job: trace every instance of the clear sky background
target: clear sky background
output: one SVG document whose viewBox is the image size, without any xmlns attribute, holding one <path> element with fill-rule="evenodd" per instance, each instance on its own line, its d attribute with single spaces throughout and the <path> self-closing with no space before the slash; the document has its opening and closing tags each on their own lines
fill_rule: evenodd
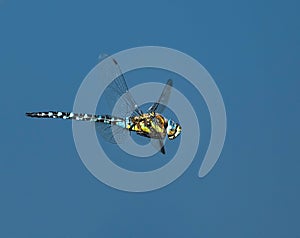
<svg viewBox="0 0 300 238">
<path fill-rule="evenodd" d="M 0 237 L 156 237 L 299 237 L 300 192 L 299 129 L 300 114 L 299 107 L 300 22 L 298 1 L 177 1 L 68 1 L 26 1 L 0 0 L 0 102 L 1 106 L 0 213 Z M 177 180 L 165 188 L 151 192 L 138 194 L 119 191 L 104 185 L 91 175 L 79 158 L 73 140 L 70 121 L 32 120 L 24 116 L 25 111 L 44 110 L 72 110 L 75 95 L 84 77 L 98 62 L 98 56 L 102 53 L 112 54 L 124 49 L 146 45 L 154 45 L 170 47 L 187 53 L 203 64 L 215 80 L 222 94 L 226 106 L 228 121 L 228 131 L 224 149 L 218 162 L 209 175 L 202 179 L 197 178 L 197 174 L 208 144 L 210 127 L 208 111 L 200 95 L 183 79 L 177 79 L 174 86 L 185 94 L 193 104 L 201 121 L 201 143 L 196 158 L 188 170 Z M 176 148 L 176 142 L 167 144 L 167 157 L 158 155 L 144 163 L 133 159 L 126 159 L 121 151 L 104 142 L 117 164 L 134 170 L 159 167 L 169 158 Z M 136 84 L 129 78 L 151 81 L 165 82 L 167 78 L 178 76 L 163 72 L 147 70 L 128 74 L 129 86 Z"/>
</svg>

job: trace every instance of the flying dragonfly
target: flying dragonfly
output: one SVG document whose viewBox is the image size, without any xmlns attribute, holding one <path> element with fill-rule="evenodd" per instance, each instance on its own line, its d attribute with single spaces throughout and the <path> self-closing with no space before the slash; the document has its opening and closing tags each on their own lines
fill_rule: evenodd
<svg viewBox="0 0 300 238">
<path fill-rule="evenodd" d="M 59 111 L 33 112 L 27 112 L 25 116 L 36 118 L 51 118 L 70 119 L 80 121 L 93 122 L 95 123 L 97 132 L 107 141 L 113 143 L 122 143 L 122 141 L 130 132 L 134 132 L 138 135 L 144 137 L 151 138 L 151 142 L 161 153 L 165 154 L 164 142 L 167 136 L 170 141 L 174 139 L 181 133 L 182 129 L 180 125 L 174 121 L 163 116 L 162 114 L 169 100 L 173 83 L 171 79 L 168 80 L 158 100 L 144 113 L 137 104 L 129 91 L 123 74 L 117 61 L 113 58 L 109 58 L 108 61 L 107 73 L 112 74 L 115 78 L 104 91 L 104 96 L 109 104 L 113 104 L 118 101 L 119 105 L 116 110 L 114 110 L 115 115 L 96 115 L 84 113 L 65 112 Z"/>
</svg>

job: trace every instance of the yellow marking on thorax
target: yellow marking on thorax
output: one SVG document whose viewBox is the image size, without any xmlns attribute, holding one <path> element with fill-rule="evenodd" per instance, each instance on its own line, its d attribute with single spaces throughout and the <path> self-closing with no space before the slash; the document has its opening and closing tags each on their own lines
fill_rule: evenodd
<svg viewBox="0 0 300 238">
<path fill-rule="evenodd" d="M 141 122 L 140 125 L 140 127 L 143 132 L 150 133 L 150 131 L 149 127 L 148 127 L 143 123 L 145 122 Z"/>
<path fill-rule="evenodd" d="M 149 127 L 145 125 L 145 122 L 146 121 L 147 121 L 150 122 L 151 126 L 156 132 L 160 133 L 164 133 L 164 117 L 160 115 L 156 115 L 156 118 L 159 122 L 159 124 L 156 124 L 150 119 L 149 114 L 143 114 L 142 116 L 138 117 L 135 118 L 136 121 L 140 120 L 139 122 L 135 124 L 132 128 L 133 131 L 140 132 L 142 131 L 147 133 L 151 133 L 151 131 Z M 131 128 L 129 127 L 131 126 L 127 125 L 127 129 Z M 144 121 L 142 120 L 146 120 Z"/>
</svg>

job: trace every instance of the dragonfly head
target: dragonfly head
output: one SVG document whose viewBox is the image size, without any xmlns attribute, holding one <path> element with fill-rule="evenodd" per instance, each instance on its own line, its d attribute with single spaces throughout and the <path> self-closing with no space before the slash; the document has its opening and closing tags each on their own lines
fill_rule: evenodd
<svg viewBox="0 0 300 238">
<path fill-rule="evenodd" d="M 167 129 L 166 129 L 168 137 L 169 140 L 173 140 L 174 139 L 180 134 L 182 129 L 180 125 L 177 123 L 171 120 L 168 120 Z"/>
</svg>

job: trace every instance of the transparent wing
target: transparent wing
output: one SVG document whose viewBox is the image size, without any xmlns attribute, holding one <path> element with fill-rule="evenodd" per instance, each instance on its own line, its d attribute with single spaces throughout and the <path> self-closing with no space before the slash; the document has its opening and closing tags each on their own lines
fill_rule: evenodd
<svg viewBox="0 0 300 238">
<path fill-rule="evenodd" d="M 124 118 L 134 115 L 141 115 L 142 113 L 137 104 L 130 93 L 123 74 L 121 71 L 120 67 L 115 59 L 111 57 L 107 57 L 105 63 L 106 69 L 104 73 L 103 77 L 115 78 L 107 87 L 104 91 L 102 98 L 105 100 L 109 107 L 110 113 L 113 113 L 113 116 Z M 127 140 L 130 133 L 127 129 L 115 125 L 100 123 L 96 123 L 96 129 L 99 134 L 107 141 L 113 143 L 122 143 Z"/>
<path fill-rule="evenodd" d="M 108 86 L 105 90 L 102 96 L 104 97 L 108 105 L 111 110 L 115 107 L 114 116 L 125 118 L 127 116 L 131 116 L 132 114 L 141 116 L 142 112 L 138 106 L 134 99 L 130 93 L 124 76 L 117 62 L 114 58 L 109 57 L 106 58 L 107 62 L 106 67 L 106 71 L 104 76 L 112 78 L 115 78 Z"/>
<path fill-rule="evenodd" d="M 151 145 L 163 154 L 165 154 L 166 153 L 164 145 L 164 139 L 151 139 Z"/>
<path fill-rule="evenodd" d="M 157 133 L 156 130 L 152 129 L 151 142 L 152 146 L 162 153 L 164 154 L 166 153 L 165 151 L 164 142 L 166 137 L 160 133 Z M 155 126 L 162 128 L 164 125 L 161 124 L 157 118 L 153 117 L 152 120 Z"/>
<path fill-rule="evenodd" d="M 165 109 L 170 97 L 172 87 L 173 83 L 174 82 L 170 79 L 169 79 L 166 84 L 158 101 L 151 106 L 148 110 L 149 113 L 152 112 L 162 113 Z"/>
<path fill-rule="evenodd" d="M 129 138 L 130 134 L 129 130 L 119 127 L 119 126 L 101 123 L 95 123 L 97 133 L 98 132 L 102 138 L 111 143 L 118 144 L 126 142 Z"/>
</svg>

